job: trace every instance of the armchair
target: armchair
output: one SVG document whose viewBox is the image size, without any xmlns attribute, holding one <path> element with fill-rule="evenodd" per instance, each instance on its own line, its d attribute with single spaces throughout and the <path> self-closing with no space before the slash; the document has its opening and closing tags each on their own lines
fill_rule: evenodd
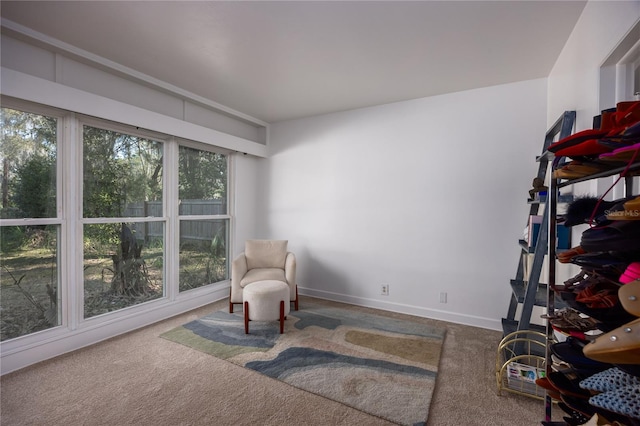
<svg viewBox="0 0 640 426">
<path fill-rule="evenodd" d="M 298 311 L 298 297 L 296 281 L 296 259 L 294 254 L 287 251 L 288 240 L 247 240 L 245 244 L 245 251 L 236 256 L 232 261 L 229 312 L 233 314 L 233 304 L 243 304 L 243 288 L 253 282 L 268 280 L 277 280 L 286 283 L 290 289 L 290 301 L 294 303 L 294 308 Z"/>
</svg>

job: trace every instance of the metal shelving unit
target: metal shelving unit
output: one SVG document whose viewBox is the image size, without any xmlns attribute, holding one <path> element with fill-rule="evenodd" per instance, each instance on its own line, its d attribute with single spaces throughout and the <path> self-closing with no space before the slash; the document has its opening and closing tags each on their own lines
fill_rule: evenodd
<svg viewBox="0 0 640 426">
<path fill-rule="evenodd" d="M 549 239 L 553 241 L 556 237 L 556 221 L 557 215 L 558 193 L 560 189 L 577 183 L 610 176 L 617 175 L 623 172 L 627 167 L 623 166 L 581 178 L 562 181 L 558 179 L 551 178 L 548 197 L 549 199 L 549 214 L 550 220 Z M 547 302 L 546 301 L 547 311 L 549 314 L 553 313 L 556 309 L 557 304 L 555 292 L 550 288 L 556 284 L 556 266 L 555 262 L 549 262 L 548 271 Z M 546 345 L 545 366 L 547 376 L 551 371 L 552 364 L 550 346 L 554 339 L 554 334 L 553 329 L 549 323 L 546 327 Z M 633 176 L 624 176 L 625 188 L 625 197 L 631 197 L 633 194 Z M 548 394 L 545 398 L 545 419 L 547 422 L 551 421 L 552 415 L 552 401 Z M 549 248 L 549 259 L 555 259 L 557 252 L 555 247 L 552 244 Z M 553 160 L 552 169 L 559 167 L 563 157 L 557 157 Z M 640 170 L 640 163 L 635 163 L 628 166 L 628 171 L 635 171 Z M 553 158 L 553 154 L 549 153 L 544 155 L 549 158 Z"/>
</svg>

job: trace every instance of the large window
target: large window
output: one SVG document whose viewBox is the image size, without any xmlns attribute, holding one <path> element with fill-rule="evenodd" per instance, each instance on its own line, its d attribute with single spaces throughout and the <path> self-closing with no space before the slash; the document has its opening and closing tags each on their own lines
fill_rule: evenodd
<svg viewBox="0 0 640 426">
<path fill-rule="evenodd" d="M 67 112 L 44 108 L 16 101 L 7 102 L 3 99 L 0 153 L 2 205 L 0 212 L 0 302 L 1 341 L 10 340 L 57 327 L 78 328 L 85 321 L 99 321 L 106 316 L 115 317 L 149 304 L 171 302 L 187 292 L 228 279 L 229 235 L 231 217 L 228 210 L 228 156 L 207 145 Z"/>
<path fill-rule="evenodd" d="M 59 280 L 59 270 L 58 247 L 61 223 L 58 216 L 57 175 L 58 118 L 7 108 L 1 108 L 1 120 L 0 161 L 2 172 L 0 183 L 2 196 L 0 238 L 0 340 L 7 340 L 60 325 Z"/>
</svg>

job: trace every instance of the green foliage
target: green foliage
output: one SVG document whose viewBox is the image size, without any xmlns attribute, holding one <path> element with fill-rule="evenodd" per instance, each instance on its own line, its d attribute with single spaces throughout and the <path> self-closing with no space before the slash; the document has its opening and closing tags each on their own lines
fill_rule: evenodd
<svg viewBox="0 0 640 426">
<path fill-rule="evenodd" d="M 16 172 L 16 179 L 14 187 L 14 201 L 16 206 L 22 213 L 23 217 L 33 218 L 56 217 L 55 194 L 56 187 L 55 180 L 55 162 L 50 159 L 40 155 L 35 154 L 19 167 Z"/>
<path fill-rule="evenodd" d="M 138 137 L 107 130 L 85 126 L 83 142 L 84 174 L 83 209 L 85 217 L 122 217 L 127 215 L 126 209 L 129 204 L 162 199 L 162 143 Z"/>
<path fill-rule="evenodd" d="M 2 251 L 2 253 L 9 253 L 14 251 L 20 248 L 24 244 L 26 236 L 25 235 L 25 228 L 17 226 L 5 226 L 0 228 L 0 248 Z"/>
<path fill-rule="evenodd" d="M 29 217 L 47 217 L 45 215 L 55 214 L 55 174 L 57 131 L 57 119 L 7 108 L 0 108 L 0 115 L 0 165 L 1 169 L 0 190 L 2 197 L 2 218 L 19 218 L 23 214 Z M 44 192 L 28 193 L 33 190 L 43 190 Z M 15 204 L 21 202 L 21 207 Z M 35 200 L 39 196 L 42 200 Z"/>
<path fill-rule="evenodd" d="M 179 156 L 179 195 L 180 199 L 196 199 L 200 200 L 209 199 L 220 199 L 225 200 L 227 192 L 227 161 L 226 156 L 217 153 L 202 151 L 185 147 L 180 147 Z"/>
</svg>

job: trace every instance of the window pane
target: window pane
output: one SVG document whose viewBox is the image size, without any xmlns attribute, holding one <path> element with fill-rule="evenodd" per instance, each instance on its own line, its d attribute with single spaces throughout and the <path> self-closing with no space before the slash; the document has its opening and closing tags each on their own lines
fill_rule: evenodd
<svg viewBox="0 0 640 426">
<path fill-rule="evenodd" d="M 163 154 L 162 143 L 134 136 L 88 126 L 84 126 L 83 139 L 83 177 L 84 181 L 83 200 L 83 210 L 85 218 L 112 217 L 133 217 L 162 216 L 162 158 Z"/>
<path fill-rule="evenodd" d="M 2 269 L 0 273 L 0 340 L 7 340 L 60 325 L 58 290 L 58 239 L 59 225 L 47 226 L 4 226 L 0 228 L 0 242 L 2 257 Z"/>
<path fill-rule="evenodd" d="M 221 154 L 189 148 L 183 146 L 179 147 L 179 183 L 180 215 L 218 215 L 227 213 L 227 157 Z"/>
<path fill-rule="evenodd" d="M 190 221 L 180 221 L 180 244 L 179 287 L 180 291 L 188 290 L 227 279 L 228 275 L 228 224 L 228 220 L 210 220 Z"/>
<path fill-rule="evenodd" d="M 164 226 L 162 222 L 139 222 L 135 223 L 101 224 L 84 225 L 84 316 L 87 318 L 159 298 L 163 296 L 164 268 Z"/>
<path fill-rule="evenodd" d="M 56 159 L 57 119 L 7 108 L 1 108 L 0 123 L 2 131 L 0 142 L 0 162 L 2 170 L 0 181 L 2 198 L 1 213 L 1 218 L 39 218 L 56 217 Z"/>
</svg>

